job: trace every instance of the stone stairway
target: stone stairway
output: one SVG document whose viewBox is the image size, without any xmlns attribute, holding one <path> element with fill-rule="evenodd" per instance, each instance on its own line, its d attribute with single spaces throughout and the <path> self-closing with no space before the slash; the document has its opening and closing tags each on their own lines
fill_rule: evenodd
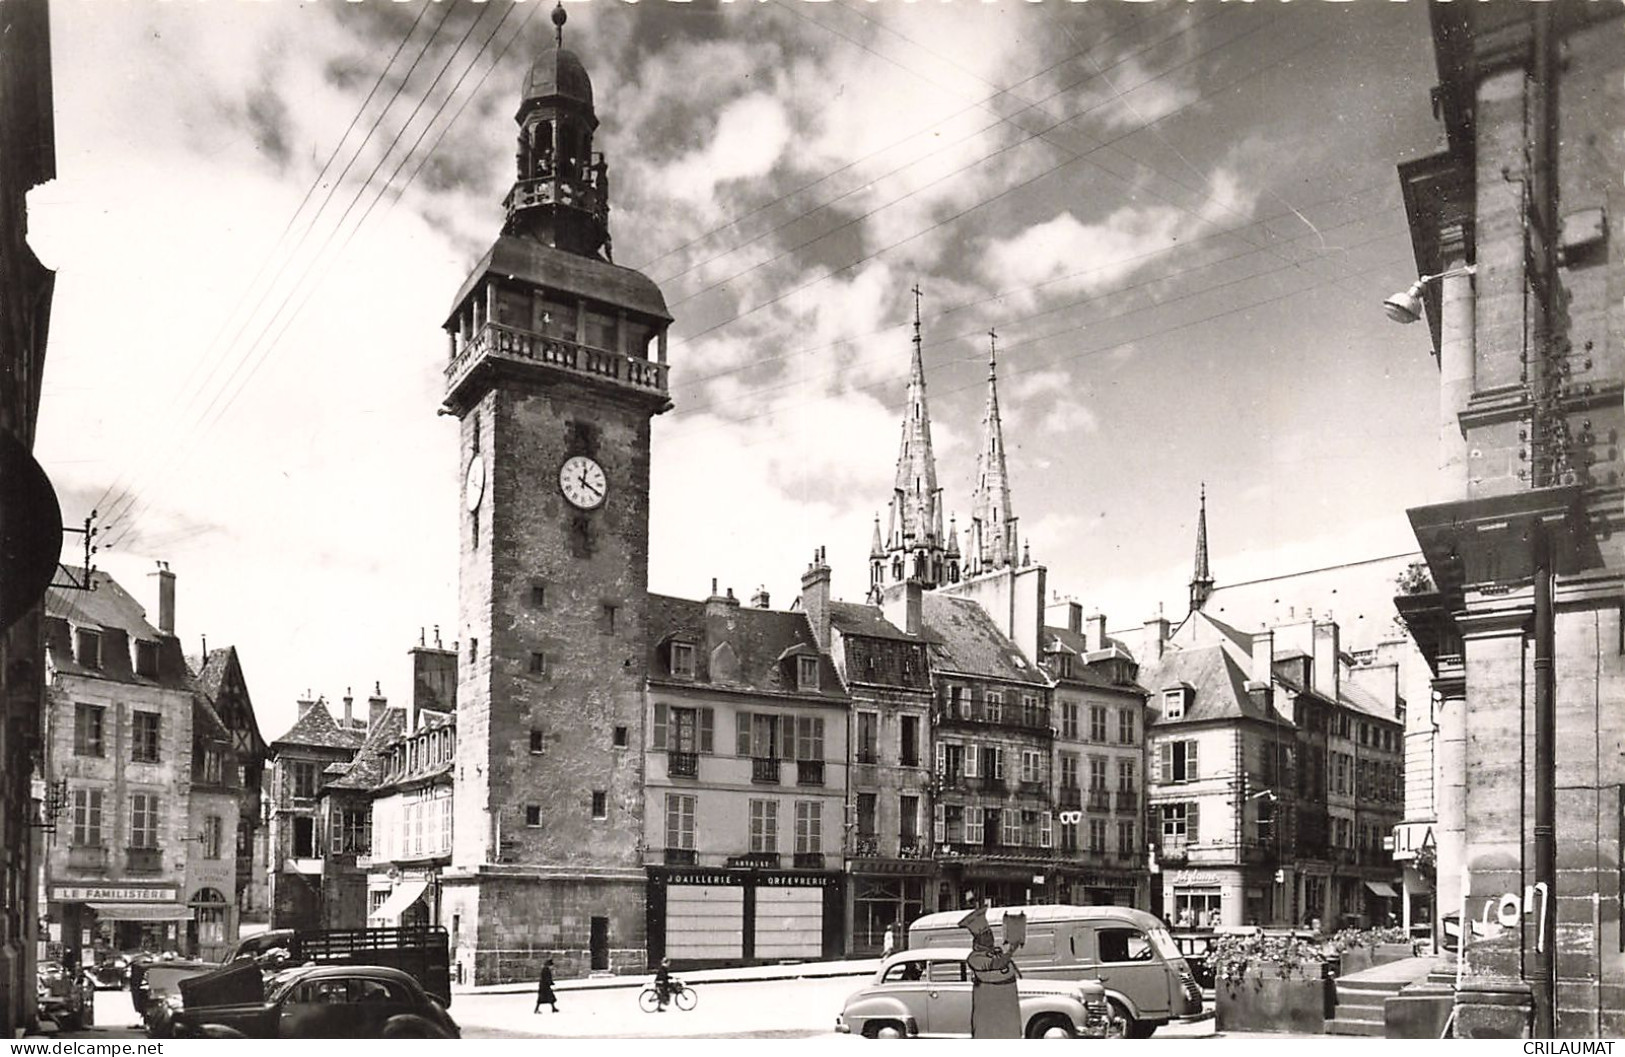
<svg viewBox="0 0 1625 1057">
<path fill-rule="evenodd" d="M 1403 987 L 1425 978 L 1436 963 L 1435 957 L 1405 959 L 1337 978 L 1334 983 L 1334 1017 L 1325 1021 L 1325 1032 L 1331 1035 L 1384 1037 L 1386 1030 L 1385 1003 L 1399 994 Z"/>
</svg>

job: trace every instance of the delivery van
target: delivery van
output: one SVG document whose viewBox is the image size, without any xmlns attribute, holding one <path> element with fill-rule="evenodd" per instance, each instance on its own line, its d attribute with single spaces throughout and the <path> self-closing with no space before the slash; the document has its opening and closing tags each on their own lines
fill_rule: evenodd
<svg viewBox="0 0 1625 1057">
<path fill-rule="evenodd" d="M 998 942 L 1003 943 L 1002 917 L 1007 913 L 1022 912 L 1026 918 L 1026 938 L 1014 958 L 1024 978 L 1099 980 L 1105 987 L 1115 1021 L 1125 1037 L 1147 1038 L 1160 1026 L 1174 1020 L 1200 1020 L 1204 1015 L 1202 992 L 1182 954 L 1161 919 L 1138 909 L 1112 906 L 1034 905 L 988 909 L 987 915 Z M 912 923 L 907 934 L 908 949 L 965 946 L 969 934 L 958 925 L 966 909 L 924 915 Z"/>
</svg>

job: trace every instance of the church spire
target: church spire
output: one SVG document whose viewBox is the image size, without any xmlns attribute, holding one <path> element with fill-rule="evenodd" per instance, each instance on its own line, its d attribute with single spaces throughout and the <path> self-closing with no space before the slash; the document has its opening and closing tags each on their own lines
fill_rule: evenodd
<svg viewBox="0 0 1625 1057">
<path fill-rule="evenodd" d="M 972 503 L 972 543 L 969 556 L 975 573 L 988 572 L 1016 564 L 1019 552 L 1017 545 L 1017 519 L 1013 516 L 997 392 L 997 331 L 989 330 L 990 348 L 988 367 L 988 396 L 983 422 L 983 437 L 977 460 L 977 474 Z"/>
<path fill-rule="evenodd" d="M 912 289 L 914 304 L 911 366 L 886 537 L 884 554 L 871 554 L 871 594 L 888 584 L 914 581 L 929 589 L 958 579 L 957 562 L 947 561 L 941 505 L 931 434 L 924 367 L 920 309 L 922 292 L 917 284 Z"/>
<path fill-rule="evenodd" d="M 1201 487 L 1201 494 L 1196 542 L 1194 572 L 1190 587 L 1190 611 L 1200 611 L 1213 591 L 1214 579 L 1210 574 L 1205 505 L 1205 481 Z"/>
</svg>

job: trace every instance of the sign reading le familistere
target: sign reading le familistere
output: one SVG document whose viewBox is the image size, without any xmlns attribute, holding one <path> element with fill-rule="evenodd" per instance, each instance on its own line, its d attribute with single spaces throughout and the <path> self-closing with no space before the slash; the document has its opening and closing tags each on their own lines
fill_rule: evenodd
<svg viewBox="0 0 1625 1057">
<path fill-rule="evenodd" d="M 148 887 L 52 886 L 50 899 L 60 902 L 172 902 L 178 900 L 178 890 L 173 887 Z"/>
</svg>

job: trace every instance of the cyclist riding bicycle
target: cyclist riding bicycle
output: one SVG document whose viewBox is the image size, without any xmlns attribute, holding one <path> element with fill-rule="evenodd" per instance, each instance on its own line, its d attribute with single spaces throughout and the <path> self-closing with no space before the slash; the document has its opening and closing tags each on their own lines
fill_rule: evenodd
<svg viewBox="0 0 1625 1057">
<path fill-rule="evenodd" d="M 664 1011 L 671 998 L 673 990 L 668 959 L 662 959 L 654 978 L 654 986 L 656 990 L 658 1003 L 656 1011 Z"/>
</svg>

